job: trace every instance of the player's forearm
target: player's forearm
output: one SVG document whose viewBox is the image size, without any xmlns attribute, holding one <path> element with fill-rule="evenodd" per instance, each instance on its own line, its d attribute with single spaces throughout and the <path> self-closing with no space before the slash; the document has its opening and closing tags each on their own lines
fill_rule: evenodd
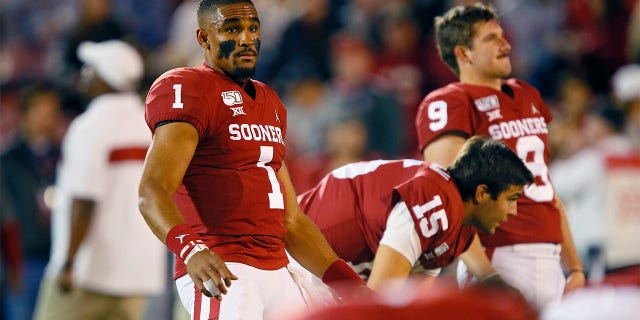
<svg viewBox="0 0 640 320">
<path fill-rule="evenodd" d="M 173 195 L 182 181 L 187 169 L 193 158 L 199 139 L 199 133 L 193 125 L 185 122 L 173 122 L 158 127 L 146 157 L 142 176 L 139 187 L 139 209 L 152 231 L 161 241 L 166 242 L 166 237 L 169 231 L 175 226 L 183 223 L 184 219 L 173 199 Z"/>
<path fill-rule="evenodd" d="M 561 257 L 562 263 L 565 268 L 567 272 L 574 270 L 579 270 L 583 272 L 584 268 L 577 252 L 570 229 L 564 208 L 556 193 L 556 205 L 559 209 L 561 218 L 561 228 L 563 239 L 561 246 Z"/>
<path fill-rule="evenodd" d="M 473 241 L 469 248 L 459 256 L 463 260 L 469 271 L 474 276 L 479 279 L 483 279 L 487 277 L 496 273 L 496 271 L 481 245 L 478 235 L 476 234 Z"/>
<path fill-rule="evenodd" d="M 566 216 L 562 213 L 562 236 L 563 240 L 561 245 L 562 249 L 560 256 L 562 260 L 562 264 L 567 272 L 572 270 L 576 270 L 585 271 L 575 246 L 567 220 Z"/>
<path fill-rule="evenodd" d="M 332 263 L 339 259 L 328 243 L 321 232 L 315 224 L 308 216 L 301 211 L 298 205 L 295 190 L 292 183 L 285 163 L 284 162 L 276 174 L 284 190 L 285 212 L 285 223 L 288 231 L 285 240 L 285 246 L 290 255 L 304 267 L 318 277 L 322 278 L 323 274 Z"/>
<path fill-rule="evenodd" d="M 321 278 L 329 266 L 339 258 L 331 247 L 315 224 L 304 214 L 300 213 L 295 219 L 287 219 L 287 224 L 288 232 L 285 238 L 286 248 L 293 258 L 297 261 L 304 267 L 315 275 Z"/>
<path fill-rule="evenodd" d="M 69 245 L 65 264 L 65 268 L 71 268 L 77 252 L 82 243 L 85 239 L 93 219 L 94 213 L 95 202 L 91 200 L 73 198 L 71 206 L 70 236 Z"/>
<path fill-rule="evenodd" d="M 338 296 L 347 299 L 360 294 L 365 295 L 371 293 L 364 282 L 359 276 L 344 260 L 340 259 L 330 246 L 318 228 L 305 214 L 298 210 L 297 218 L 292 219 L 291 215 L 288 215 L 287 224 L 288 232 L 285 238 L 285 245 L 290 254 L 305 268 L 320 278 L 327 285 L 337 292 Z"/>
<path fill-rule="evenodd" d="M 389 246 L 384 244 L 381 244 L 376 252 L 371 273 L 367 282 L 367 286 L 373 290 L 379 291 L 384 288 L 389 280 L 406 279 L 411 272 L 412 266 L 415 262 L 408 261 L 400 252 Z"/>
<path fill-rule="evenodd" d="M 162 188 L 150 181 L 143 180 L 140 185 L 139 192 L 139 209 L 149 227 L 159 240 L 165 243 L 167 234 L 172 227 L 185 222 L 179 210 L 172 197 L 172 193 L 167 190 Z"/>
</svg>

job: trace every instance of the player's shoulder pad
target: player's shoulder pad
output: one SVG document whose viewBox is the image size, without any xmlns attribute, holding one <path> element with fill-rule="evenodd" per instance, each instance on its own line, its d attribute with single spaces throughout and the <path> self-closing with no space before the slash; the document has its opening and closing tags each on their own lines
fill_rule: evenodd
<svg viewBox="0 0 640 320">
<path fill-rule="evenodd" d="M 431 92 L 423 99 L 422 104 L 428 103 L 434 101 L 440 100 L 444 100 L 450 103 L 456 101 L 463 103 L 467 100 L 466 98 L 468 95 L 464 88 L 459 84 L 461 83 L 456 82 L 437 89 Z"/>
<path fill-rule="evenodd" d="M 530 89 L 536 90 L 532 85 L 523 80 L 514 78 L 510 78 L 506 80 L 505 79 L 505 83 L 509 85 L 511 87 L 517 90 L 517 89 L 524 90 L 532 90 Z"/>
<path fill-rule="evenodd" d="M 251 80 L 256 88 L 257 89 L 265 90 L 264 91 L 265 93 L 278 97 L 277 93 L 268 85 L 258 80 L 252 79 Z"/>
<path fill-rule="evenodd" d="M 505 81 L 508 85 L 516 91 L 524 91 L 532 93 L 535 97 L 540 97 L 540 94 L 538 90 L 533 86 L 527 82 L 523 80 L 514 78 L 510 78 Z"/>
<path fill-rule="evenodd" d="M 182 67 L 180 68 L 176 68 L 169 70 L 165 72 L 157 78 L 155 82 L 159 82 L 170 78 L 187 80 L 188 81 L 193 79 L 195 81 L 201 76 L 205 73 L 200 69 L 191 67 Z"/>
</svg>

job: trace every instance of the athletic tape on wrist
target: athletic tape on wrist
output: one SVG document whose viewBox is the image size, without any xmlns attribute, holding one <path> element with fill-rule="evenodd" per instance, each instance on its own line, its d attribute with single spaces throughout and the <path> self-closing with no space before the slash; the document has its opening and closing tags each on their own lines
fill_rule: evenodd
<svg viewBox="0 0 640 320">
<path fill-rule="evenodd" d="M 196 253 L 207 248 L 203 241 L 199 239 L 193 230 L 186 224 L 178 224 L 172 228 L 167 234 L 165 241 L 167 247 L 171 251 L 186 263 L 188 259 Z"/>
<path fill-rule="evenodd" d="M 189 260 L 197 253 L 201 251 L 209 249 L 204 243 L 198 243 L 191 249 L 184 259 L 185 266 L 186 265 L 187 265 Z"/>
</svg>

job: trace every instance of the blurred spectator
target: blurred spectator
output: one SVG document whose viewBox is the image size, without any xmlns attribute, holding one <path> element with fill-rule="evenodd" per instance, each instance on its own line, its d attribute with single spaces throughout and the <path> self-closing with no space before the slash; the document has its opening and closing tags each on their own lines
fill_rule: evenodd
<svg viewBox="0 0 640 320">
<path fill-rule="evenodd" d="M 507 37 L 512 46 L 511 57 L 513 65 L 513 75 L 526 81 L 538 89 L 543 96 L 549 96 L 553 89 L 554 81 L 554 68 L 558 68 L 559 63 L 555 45 L 566 16 L 566 1 L 530 0 L 526 1 L 500 0 L 494 0 L 495 5 L 499 12 L 503 12 L 502 21 L 508 33 Z"/>
<path fill-rule="evenodd" d="M 399 150 L 402 157 L 407 158 L 419 158 L 419 151 L 415 147 L 417 143 L 417 137 L 414 122 L 418 107 L 423 97 L 424 80 L 422 71 L 422 53 L 418 25 L 409 14 L 400 14 L 387 16 L 381 26 L 382 45 L 378 53 L 377 62 L 375 66 L 375 73 L 380 79 L 379 83 L 382 89 L 393 95 L 398 102 L 401 113 L 402 125 L 398 128 L 403 128 L 402 143 Z"/>
<path fill-rule="evenodd" d="M 149 71 L 153 74 L 160 74 L 169 69 L 180 66 L 189 66 L 196 67 L 201 65 L 203 60 L 202 49 L 196 39 L 197 19 L 196 15 L 197 5 L 200 0 L 184 0 L 173 12 L 169 21 L 169 25 L 167 29 L 168 37 L 161 51 L 157 57 L 157 63 L 152 64 L 150 68 L 157 68 Z"/>
<path fill-rule="evenodd" d="M 333 77 L 330 89 L 332 93 L 331 103 L 335 104 L 346 114 L 352 117 L 359 118 L 365 125 L 367 132 L 369 152 L 378 153 L 385 158 L 399 158 L 404 131 L 403 126 L 402 111 L 397 100 L 389 93 L 385 91 L 374 82 L 372 77 L 376 61 L 374 53 L 368 43 L 355 35 L 343 33 L 333 37 L 331 45 L 331 57 Z"/>
<path fill-rule="evenodd" d="M 306 9 L 307 5 L 305 1 L 291 0 L 252 0 L 260 16 L 261 26 L 260 30 L 261 36 L 260 58 L 256 70 L 256 78 L 261 78 L 270 76 L 268 73 L 268 69 L 272 63 L 277 57 L 279 48 L 281 45 L 283 33 L 293 20 L 300 18 Z"/>
<path fill-rule="evenodd" d="M 379 26 L 382 22 L 383 18 L 383 8 L 386 1 L 380 0 L 352 0 L 346 2 L 338 11 L 339 17 L 343 30 L 352 34 L 356 34 L 360 36 L 374 47 L 378 47 L 381 42 L 381 38 Z"/>
<path fill-rule="evenodd" d="M 154 51 L 161 47 L 167 41 L 167 22 L 170 18 L 175 6 L 174 4 L 175 0 L 154 0 L 151 6 L 147 0 L 111 0 L 112 15 L 123 27 L 128 32 L 130 32 L 130 41 L 135 43 L 137 47 L 144 48 L 146 54 L 146 51 Z"/>
<path fill-rule="evenodd" d="M 325 174 L 337 168 L 350 163 L 366 160 L 371 160 L 375 158 L 380 158 L 375 152 L 371 152 L 367 147 L 369 138 L 365 125 L 358 117 L 347 117 L 331 125 L 327 133 L 326 142 L 326 147 L 328 156 L 326 159 Z"/>
<path fill-rule="evenodd" d="M 15 82 L 7 82 L 7 83 L 0 85 L 0 114 L 3 116 L 0 116 L 0 153 L 3 153 L 6 148 L 12 144 L 19 131 L 20 121 L 20 88 L 22 84 Z"/>
<path fill-rule="evenodd" d="M 8 0 L 0 4 L 1 23 L 0 30 L 0 82 L 18 82 L 27 80 L 49 78 L 51 69 L 60 63 L 58 57 L 52 56 L 51 52 L 61 37 L 62 33 L 72 25 L 75 13 L 74 7 L 78 0 L 46 0 L 32 1 Z"/>
<path fill-rule="evenodd" d="M 330 124 L 335 122 L 340 116 L 341 112 L 340 108 L 335 104 L 331 103 L 331 93 L 328 89 L 325 83 L 318 79 L 312 78 L 306 78 L 292 84 L 283 102 L 287 109 L 287 118 L 288 122 L 287 131 L 287 157 L 314 157 L 324 152 L 326 133 Z"/>
<path fill-rule="evenodd" d="M 82 0 L 80 16 L 76 24 L 71 31 L 64 45 L 62 61 L 63 66 L 61 71 L 66 82 L 71 85 L 77 82 L 79 75 L 79 71 L 82 64 L 76 53 L 80 43 L 84 41 L 94 41 L 98 42 L 113 39 L 118 39 L 126 36 L 126 31 L 121 23 L 116 20 L 112 8 L 112 4 L 111 0 Z"/>
<path fill-rule="evenodd" d="M 583 137 L 585 146 L 579 151 L 567 158 L 554 161 L 550 167 L 550 174 L 554 179 L 555 188 L 566 207 L 567 218 L 571 229 L 576 248 L 587 270 L 592 263 L 589 253 L 592 248 L 599 250 L 603 247 L 606 229 L 605 216 L 607 211 L 606 200 L 607 159 L 612 156 L 629 154 L 631 150 L 630 140 L 624 135 L 625 123 L 625 116 L 622 110 L 616 108 L 608 101 L 604 101 L 586 114 L 583 127 L 575 131 L 573 135 Z"/>
<path fill-rule="evenodd" d="M 566 58 L 570 59 L 574 70 L 581 70 L 584 74 L 585 79 L 596 94 L 606 94 L 609 90 L 609 80 L 617 68 L 625 63 L 626 42 L 631 12 L 630 2 L 625 0 L 572 0 L 567 2 L 567 15 L 565 25 L 569 37 L 565 42 L 574 44 L 575 48 Z"/>
<path fill-rule="evenodd" d="M 380 155 L 369 151 L 367 147 L 368 136 L 366 128 L 363 122 L 358 118 L 346 116 L 330 124 L 325 135 L 325 152 L 317 156 L 303 157 L 299 157 L 292 159 L 288 163 L 291 178 L 297 193 L 300 194 L 314 186 L 328 173 L 333 170 L 346 164 L 360 161 L 377 159 L 382 157 Z"/>
<path fill-rule="evenodd" d="M 558 87 L 555 104 L 551 106 L 554 118 L 549 125 L 550 131 L 554 133 L 549 136 L 550 152 L 550 159 L 563 158 L 569 157 L 582 148 L 584 143 L 583 136 L 579 134 L 585 116 L 592 104 L 593 94 L 586 81 L 576 75 L 569 74 L 562 77 L 558 81 Z"/>
<path fill-rule="evenodd" d="M 312 77 L 325 81 L 330 78 L 329 38 L 339 27 L 336 17 L 331 14 L 331 0 L 308 0 L 304 2 L 303 14 L 289 23 L 282 33 L 276 55 L 266 68 L 263 77 L 274 89 L 281 94 L 285 93 L 289 85 L 303 78 Z"/>
<path fill-rule="evenodd" d="M 627 131 L 632 140 L 634 147 L 640 150 L 640 64 L 629 64 L 617 69 L 612 79 L 613 94 L 617 102 L 623 109 L 626 115 L 628 122 Z"/>
<path fill-rule="evenodd" d="M 0 168 L 2 179 L 0 183 L 1 202 L 0 203 L 1 217 L 12 217 L 17 224 L 23 250 L 22 255 L 24 259 L 21 270 L 8 270 L 12 277 L 13 288 L 2 287 L 2 291 L 6 294 L 2 303 L 4 316 L 8 319 L 31 319 L 31 315 L 50 248 L 50 215 L 47 189 L 54 183 L 56 163 L 59 157 L 59 148 L 57 138 L 57 131 L 62 119 L 61 96 L 59 92 L 53 85 L 45 83 L 37 83 L 24 90 L 21 96 L 21 121 L 18 132 L 13 142 L 0 156 Z"/>
<path fill-rule="evenodd" d="M 151 233 L 137 207 L 137 190 L 144 159 L 151 137 L 144 121 L 144 104 L 136 90 L 143 75 L 143 60 L 133 47 L 120 40 L 111 40 L 100 43 L 84 42 L 78 46 L 78 56 L 83 63 L 82 76 L 79 86 L 92 99 L 86 111 L 73 121 L 63 141 L 63 154 L 56 183 L 54 210 L 52 217 L 53 248 L 39 295 L 35 319 L 143 319 L 148 295 L 160 295 L 165 287 L 167 252 L 161 242 Z"/>
</svg>

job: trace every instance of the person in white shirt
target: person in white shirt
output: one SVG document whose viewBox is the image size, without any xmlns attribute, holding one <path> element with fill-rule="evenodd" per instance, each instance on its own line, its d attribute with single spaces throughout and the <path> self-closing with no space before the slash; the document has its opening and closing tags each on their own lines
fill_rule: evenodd
<svg viewBox="0 0 640 320">
<path fill-rule="evenodd" d="M 623 111 L 609 104 L 609 102 L 595 108 L 586 115 L 581 135 L 586 141 L 586 146 L 576 153 L 565 159 L 557 159 L 550 165 L 550 172 L 554 179 L 554 185 L 560 197 L 566 204 L 568 221 L 573 231 L 574 242 L 582 260 L 587 262 L 587 271 L 592 271 L 590 267 L 594 262 L 592 255 L 601 251 L 604 244 L 607 231 L 606 224 L 606 213 L 612 209 L 607 207 L 607 179 L 609 175 L 608 160 L 614 156 L 623 156 L 631 153 L 632 147 L 629 137 L 624 133 L 625 125 L 625 115 Z"/>
<path fill-rule="evenodd" d="M 167 252 L 162 243 L 151 233 L 138 209 L 137 189 L 142 173 L 143 161 L 151 140 L 144 118 L 144 104 L 136 91 L 144 72 L 142 56 L 130 45 L 120 40 L 111 40 L 100 43 L 84 42 L 78 48 L 78 56 L 84 64 L 81 77 L 81 86 L 93 99 L 85 111 L 72 122 L 63 141 L 62 160 L 59 164 L 52 218 L 53 245 L 51 257 L 42 283 L 34 319 L 142 319 L 145 315 L 148 296 L 161 294 L 165 288 L 167 268 Z"/>
</svg>

